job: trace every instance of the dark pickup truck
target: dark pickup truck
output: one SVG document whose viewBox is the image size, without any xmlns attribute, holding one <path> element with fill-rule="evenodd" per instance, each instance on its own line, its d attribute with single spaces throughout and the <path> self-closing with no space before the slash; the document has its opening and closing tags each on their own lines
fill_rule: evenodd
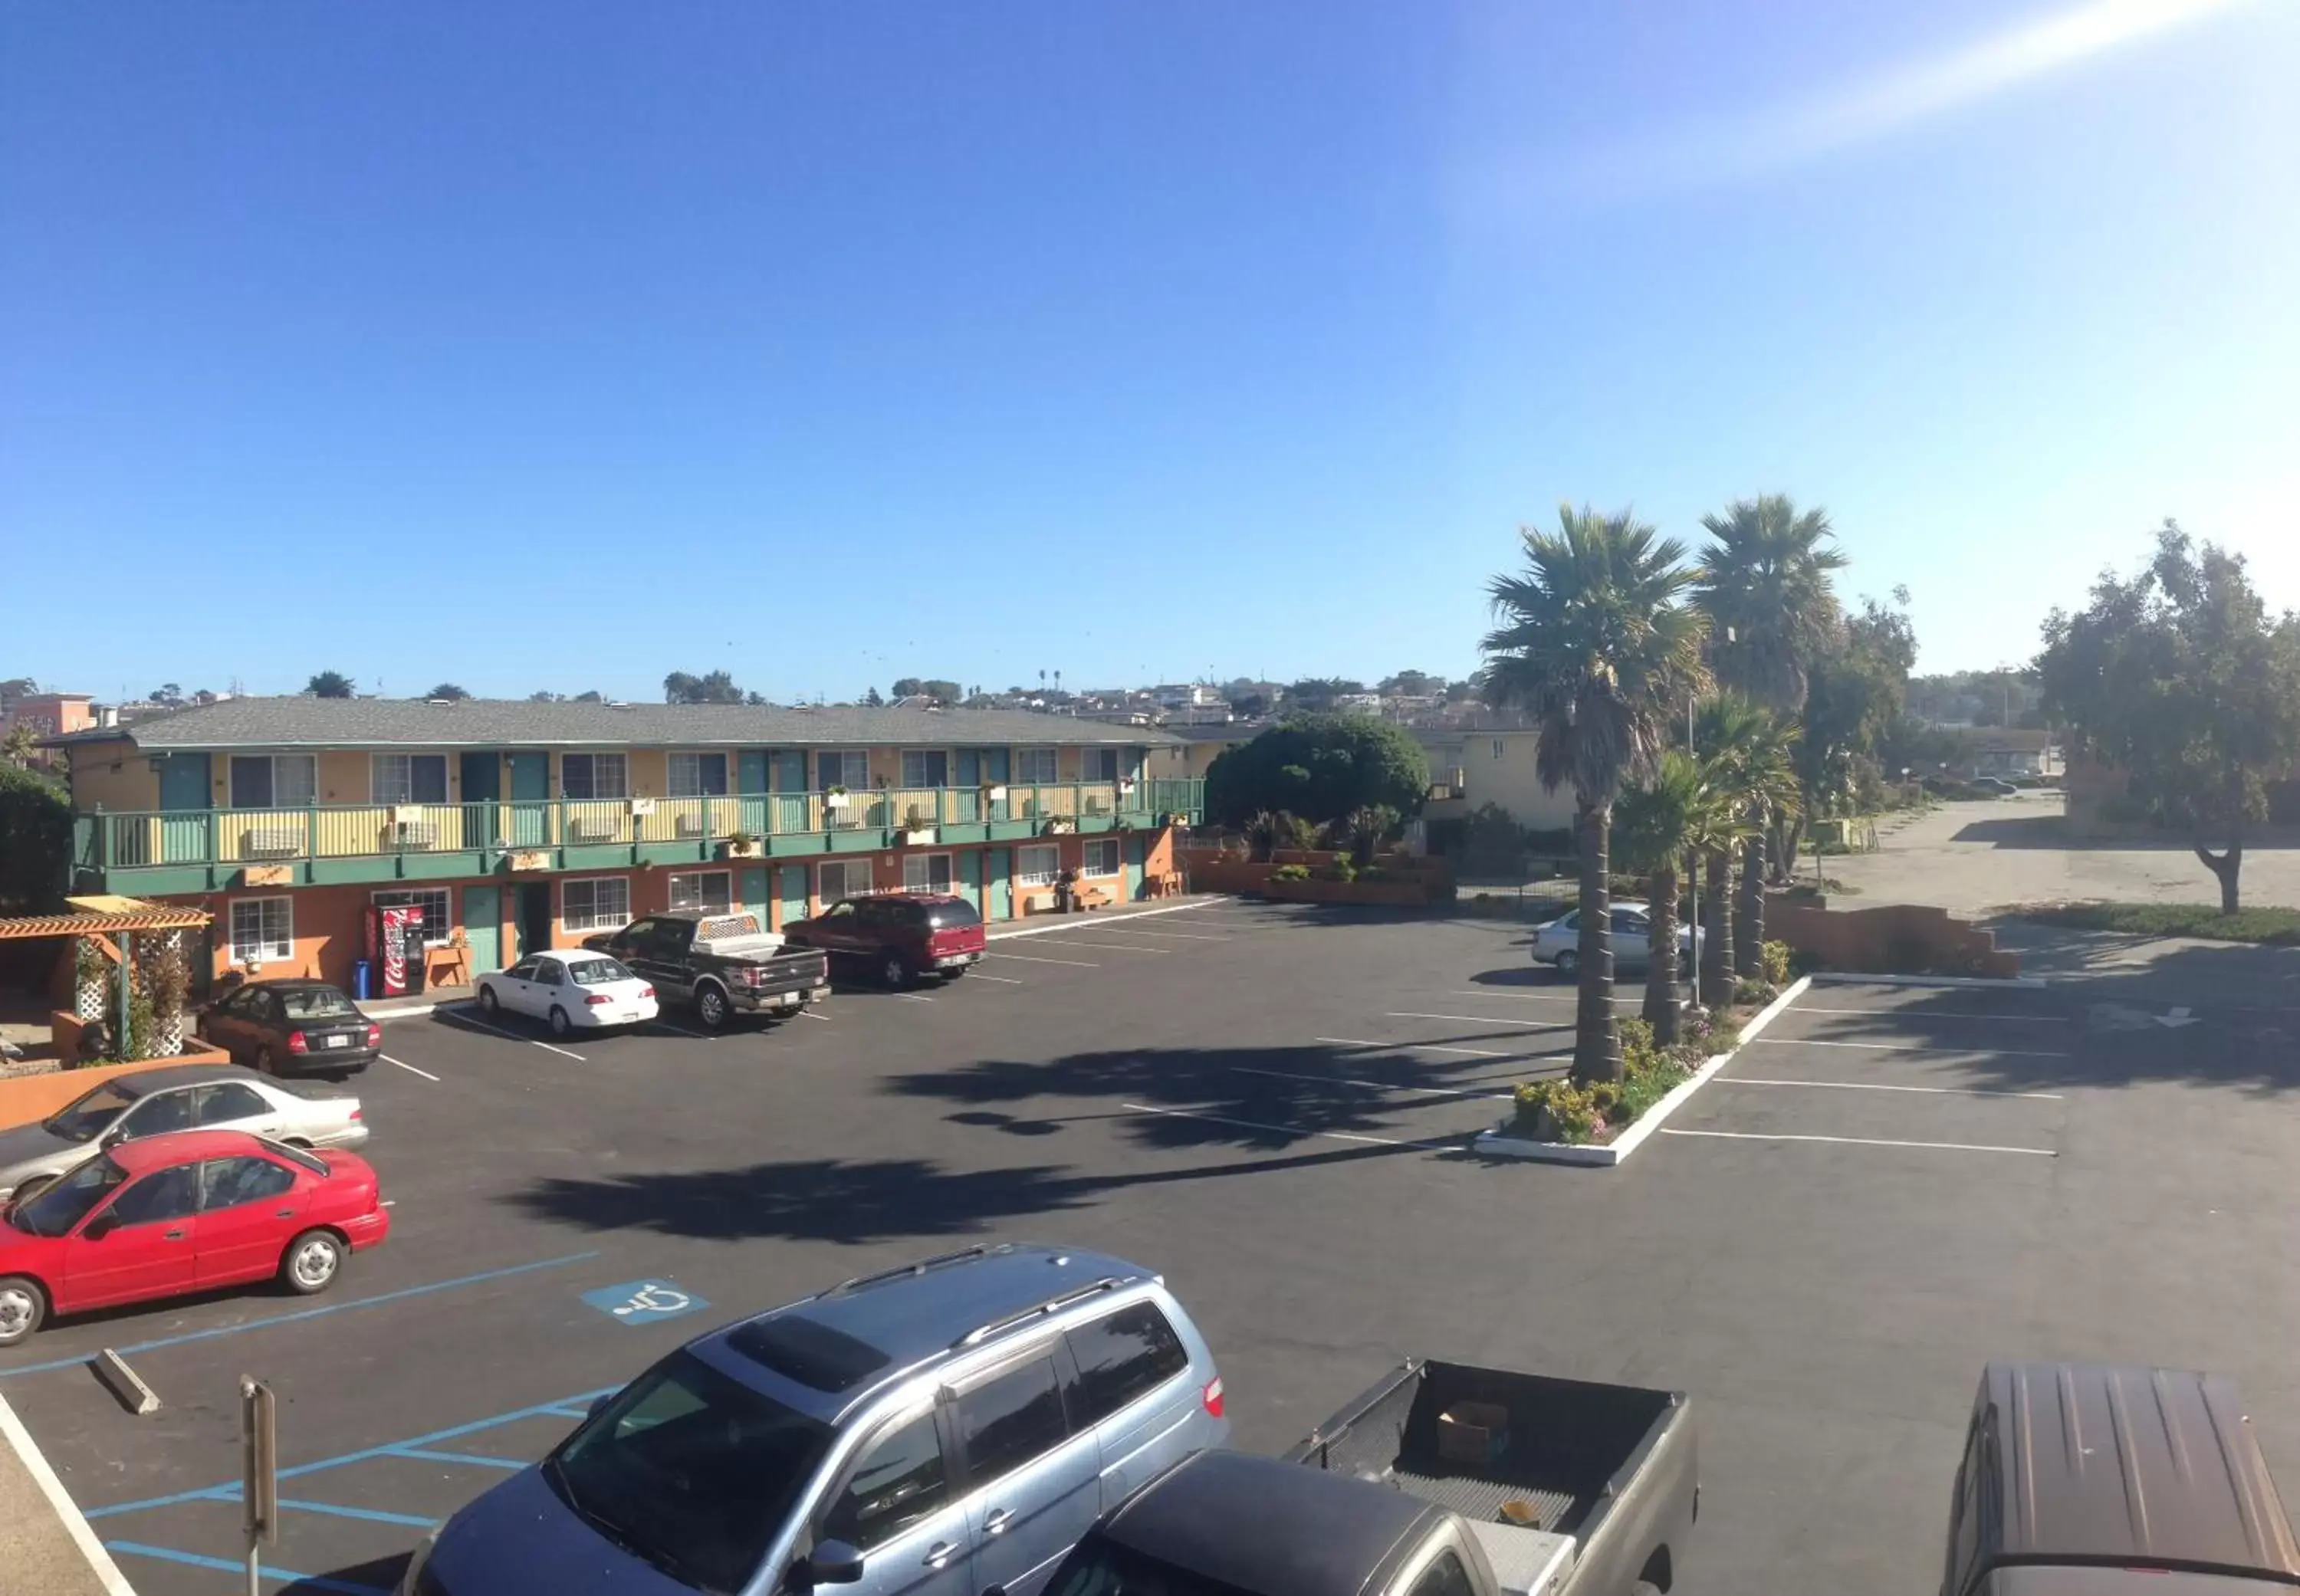
<svg viewBox="0 0 2300 1596">
<path fill-rule="evenodd" d="M 612 954 L 651 982 L 666 999 L 686 1002 L 707 1029 L 721 1029 L 736 1012 L 788 1015 L 829 995 L 830 989 L 826 955 L 812 950 L 785 951 L 781 937 L 762 930 L 754 916 L 746 912 L 712 915 L 671 910 L 635 920 L 616 932 L 585 938 L 585 947 Z"/>
<path fill-rule="evenodd" d="M 1698 1509 L 1697 1449 L 1688 1400 L 1682 1394 L 1419 1359 L 1395 1369 L 1281 1460 L 1208 1451 L 1180 1462 L 1100 1521 L 1051 1581 L 1047 1596 L 1099 1596 L 1111 1591 L 1228 1592 L 1239 1596 L 1642 1596 L 1672 1587 Z"/>
</svg>

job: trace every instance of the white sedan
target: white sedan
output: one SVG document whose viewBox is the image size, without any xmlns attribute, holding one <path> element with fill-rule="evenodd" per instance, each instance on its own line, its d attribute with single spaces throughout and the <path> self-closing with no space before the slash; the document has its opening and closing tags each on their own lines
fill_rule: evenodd
<svg viewBox="0 0 2300 1596">
<path fill-rule="evenodd" d="M 479 977 L 477 995 L 481 1011 L 491 1018 L 507 1010 L 545 1020 L 554 1034 L 652 1021 L 659 1012 L 654 987 L 612 956 L 584 950 L 572 949 L 525 958 L 505 970 Z"/>
<path fill-rule="evenodd" d="M 1649 960 L 1652 930 L 1648 905 L 1637 901 L 1615 901 L 1612 906 L 1612 941 L 1617 971 L 1643 970 Z M 1579 969 L 1579 912 L 1578 909 L 1538 928 L 1530 955 L 1535 962 L 1552 962 L 1565 977 L 1576 977 Z M 1693 957 L 1696 936 L 1690 927 L 1680 925 L 1678 931 L 1679 979 L 1688 979 L 1688 963 Z"/>
</svg>

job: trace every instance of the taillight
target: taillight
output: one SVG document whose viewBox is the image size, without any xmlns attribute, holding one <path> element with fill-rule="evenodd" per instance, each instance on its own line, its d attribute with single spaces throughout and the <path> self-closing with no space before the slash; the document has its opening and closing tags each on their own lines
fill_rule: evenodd
<svg viewBox="0 0 2300 1596">
<path fill-rule="evenodd" d="M 363 1108 L 355 1107 L 348 1113 L 348 1119 L 353 1122 L 360 1122 L 363 1120 Z"/>
<path fill-rule="evenodd" d="M 365 1038 L 367 1046 L 371 1048 L 379 1046 L 381 1035 L 379 1024 L 371 1023 L 366 1027 Z"/>
<path fill-rule="evenodd" d="M 1203 1387 L 1201 1394 L 1202 1404 L 1208 1414 L 1216 1418 L 1224 1417 L 1224 1389 L 1221 1378 L 1218 1376 Z"/>
<path fill-rule="evenodd" d="M 650 985 L 644 985 L 638 995 L 644 999 L 654 999 L 656 995 L 654 988 Z"/>
<path fill-rule="evenodd" d="M 305 1034 L 300 1030 L 290 1033 L 288 1039 L 288 1048 L 291 1054 L 302 1055 L 307 1052 L 308 1047 Z"/>
<path fill-rule="evenodd" d="M 608 995 L 597 993 L 587 995 L 585 1002 L 587 1006 L 605 1006 L 612 1001 Z"/>
</svg>

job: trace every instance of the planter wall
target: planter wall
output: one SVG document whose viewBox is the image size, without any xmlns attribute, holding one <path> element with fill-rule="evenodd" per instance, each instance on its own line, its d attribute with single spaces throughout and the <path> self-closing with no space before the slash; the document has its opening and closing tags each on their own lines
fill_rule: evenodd
<svg viewBox="0 0 2300 1596">
<path fill-rule="evenodd" d="M 1767 937 L 1785 942 L 1794 952 L 1808 953 L 1833 970 L 1882 974 L 1939 974 L 2012 979 L 2020 974 L 2019 954 L 1996 948 L 1992 933 L 1951 917 L 1943 909 L 1916 905 L 1889 905 L 1850 910 L 1829 909 L 1825 904 L 1775 897 L 1767 904 Z"/>
</svg>

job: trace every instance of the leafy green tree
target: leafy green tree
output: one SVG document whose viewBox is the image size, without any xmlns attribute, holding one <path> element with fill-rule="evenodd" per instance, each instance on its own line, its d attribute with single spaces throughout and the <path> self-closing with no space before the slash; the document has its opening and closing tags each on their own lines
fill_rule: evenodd
<svg viewBox="0 0 2300 1596">
<path fill-rule="evenodd" d="M 69 887 L 74 821 L 69 800 L 61 787 L 38 774 L 11 764 L 0 764 L 0 914 L 24 915 L 60 911 Z"/>
<path fill-rule="evenodd" d="M 1425 696 L 1442 692 L 1447 686 L 1445 679 L 1417 669 L 1406 669 L 1384 679 L 1378 685 L 1378 690 L 1385 694 L 1395 694 L 1413 696 Z"/>
<path fill-rule="evenodd" d="M 906 677 L 896 680 L 891 686 L 891 696 L 898 699 L 922 694 L 927 690 L 924 679 L 914 677 Z"/>
<path fill-rule="evenodd" d="M 863 702 L 865 707 L 875 708 L 884 707 L 885 700 L 874 686 L 868 689 Z"/>
<path fill-rule="evenodd" d="M 426 695 L 426 699 L 456 701 L 468 700 L 471 695 L 467 690 L 454 683 L 444 682 L 433 687 Z"/>
<path fill-rule="evenodd" d="M 1419 813 L 1428 792 L 1428 763 L 1422 747 L 1400 727 L 1366 716 L 1297 714 L 1265 730 L 1250 742 L 1219 754 L 1207 771 L 1206 800 L 1209 819 L 1221 826 L 1242 826 L 1259 811 L 1285 811 L 1315 826 L 1332 821 L 1360 809 L 1385 806 L 1402 817 Z"/>
<path fill-rule="evenodd" d="M 2104 570 L 2081 612 L 2053 611 L 2043 627 L 2045 647 L 2037 662 L 2046 711 L 2069 727 L 2071 745 L 2128 773 L 2128 793 L 2164 824 L 2187 832 L 2196 856 L 2220 883 L 2222 913 L 2238 913 L 2244 845 L 2251 826 L 2265 817 L 2265 782 L 2287 772 L 2300 752 L 2300 619 L 2288 611 L 2272 619 L 2250 580 L 2244 559 L 2208 541 L 2198 545 L 2169 518 L 2159 531 L 2154 556 L 2129 581 Z"/>
<path fill-rule="evenodd" d="M 1362 693 L 1365 689 L 1361 682 L 1347 677 L 1302 678 L 1285 689 L 1285 699 L 1289 707 L 1304 712 L 1321 713 L 1331 710 L 1338 698 L 1344 695 Z"/>
<path fill-rule="evenodd" d="M 1793 754 L 1802 798 L 1799 811 L 1776 828 L 1769 849 L 1777 881 L 1795 863 L 1804 817 L 1850 814 L 1879 796 L 1882 756 L 1903 726 L 1906 686 L 1917 644 L 1908 613 L 1906 589 L 1895 588 L 1891 605 L 1864 597 L 1860 612 L 1846 621 L 1838 644 L 1813 662 L 1800 723 L 1801 735 Z"/>
<path fill-rule="evenodd" d="M 1793 711 L 1804 703 L 1812 664 L 1832 643 L 1839 616 L 1830 576 L 1849 561 L 1836 546 L 1828 515 L 1819 508 L 1800 512 L 1787 495 L 1760 495 L 1702 520 L 1708 535 L 1694 601 L 1709 619 L 1711 658 L 1717 680 L 1776 709 Z"/>
<path fill-rule="evenodd" d="M 577 694 L 572 701 L 578 702 L 596 703 L 604 702 L 603 694 L 597 690 L 587 690 L 586 692 Z"/>
<path fill-rule="evenodd" d="M 667 675 L 663 682 L 666 702 L 676 704 L 740 703 L 744 702 L 744 693 L 733 680 L 729 672 L 721 669 L 699 677 L 688 673 L 675 671 Z"/>
<path fill-rule="evenodd" d="M 308 679 L 304 693 L 320 698 L 347 699 L 354 696 L 354 689 L 353 680 L 340 672 L 329 669 L 317 672 Z"/>
<path fill-rule="evenodd" d="M 1642 1018 L 1653 1027 L 1656 1041 L 1665 1046 L 1679 1040 L 1678 944 L 1680 868 L 1686 859 L 1711 850 L 1731 826 L 1729 802 L 1711 786 L 1702 763 L 1679 749 L 1667 750 L 1652 777 L 1624 787 L 1615 809 L 1613 850 L 1621 861 L 1648 877 L 1651 943 Z"/>
<path fill-rule="evenodd" d="M 1682 543 L 1663 537 L 1626 511 L 1609 516 L 1562 504 L 1558 532 L 1523 531 L 1523 570 L 1493 578 L 1488 593 L 1500 624 L 1483 639 L 1483 687 L 1490 703 L 1527 711 L 1537 726 L 1536 769 L 1546 789 L 1573 786 L 1579 854 L 1579 985 L 1573 1077 L 1578 1081 L 1618 1080 L 1622 1069 L 1612 1012 L 1608 844 L 1612 806 L 1625 781 L 1654 772 L 1678 711 L 1704 683 L 1702 616 L 1679 602 L 1692 581 Z"/>
</svg>

